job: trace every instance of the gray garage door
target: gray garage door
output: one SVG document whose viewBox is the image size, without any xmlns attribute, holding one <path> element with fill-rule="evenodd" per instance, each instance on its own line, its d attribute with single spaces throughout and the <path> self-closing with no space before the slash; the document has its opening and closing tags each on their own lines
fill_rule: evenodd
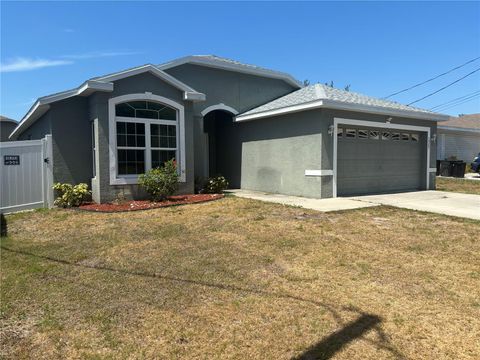
<svg viewBox="0 0 480 360">
<path fill-rule="evenodd" d="M 425 188 L 426 159 L 426 137 L 423 133 L 401 130 L 368 128 L 346 125 L 340 125 L 338 129 L 337 164 L 337 195 L 343 196 L 395 192 L 420 190 Z"/>
</svg>

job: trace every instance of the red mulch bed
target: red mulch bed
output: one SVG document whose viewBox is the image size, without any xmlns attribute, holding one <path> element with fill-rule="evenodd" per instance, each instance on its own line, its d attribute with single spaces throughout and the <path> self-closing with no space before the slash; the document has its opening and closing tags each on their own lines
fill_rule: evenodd
<svg viewBox="0 0 480 360">
<path fill-rule="evenodd" d="M 190 195 L 179 195 L 168 197 L 167 200 L 160 202 L 154 202 L 149 200 L 135 201 L 128 201 L 116 204 L 112 203 L 96 204 L 98 203 L 89 203 L 81 205 L 78 209 L 87 211 L 100 212 L 117 212 L 134 211 L 181 205 L 205 202 L 220 199 L 224 197 L 224 194 L 192 194 Z"/>
</svg>

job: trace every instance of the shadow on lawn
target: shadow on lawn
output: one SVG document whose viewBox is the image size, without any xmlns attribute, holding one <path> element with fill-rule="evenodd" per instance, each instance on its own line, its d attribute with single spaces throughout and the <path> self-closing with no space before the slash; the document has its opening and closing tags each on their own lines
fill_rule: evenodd
<svg viewBox="0 0 480 360">
<path fill-rule="evenodd" d="M 71 262 L 67 260 L 54 258 L 49 256 L 34 254 L 26 251 L 13 249 L 1 245 L 1 249 L 10 252 L 54 262 L 65 265 L 82 268 L 106 271 L 133 276 L 139 276 L 189 284 L 199 286 L 215 288 L 222 290 L 244 292 L 298 301 L 308 303 L 325 308 L 334 317 L 338 324 L 342 326 L 341 330 L 335 332 L 329 335 L 297 357 L 292 358 L 297 360 L 324 359 L 329 359 L 337 352 L 343 348 L 349 343 L 358 338 L 370 343 L 378 348 L 388 351 L 395 359 L 405 359 L 405 356 L 398 351 L 391 342 L 389 338 L 379 326 L 382 320 L 379 316 L 365 313 L 356 307 L 348 306 L 339 307 L 342 310 L 356 313 L 360 315 L 355 321 L 345 324 L 339 313 L 331 305 L 321 302 L 300 297 L 294 295 L 267 291 L 259 289 L 238 287 L 233 285 L 212 283 L 204 281 L 194 280 L 161 275 L 162 274 L 117 269 L 100 265 L 90 265 Z M 379 339 L 379 341 L 368 339 L 362 336 L 371 330 L 375 330 Z"/>
<path fill-rule="evenodd" d="M 337 352 L 356 339 L 361 337 L 369 331 L 378 327 L 382 320 L 378 316 L 369 314 L 363 314 L 353 321 L 343 326 L 343 328 L 335 332 L 324 338 L 319 342 L 308 349 L 303 354 L 293 359 L 298 360 L 329 359 Z"/>
</svg>

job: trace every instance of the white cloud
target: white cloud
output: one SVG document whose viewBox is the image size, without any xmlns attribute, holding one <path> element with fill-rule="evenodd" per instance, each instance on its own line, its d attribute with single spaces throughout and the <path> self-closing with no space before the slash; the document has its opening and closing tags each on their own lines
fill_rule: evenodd
<svg viewBox="0 0 480 360">
<path fill-rule="evenodd" d="M 37 59 L 18 57 L 6 63 L 0 63 L 0 72 L 11 72 L 28 71 L 48 67 L 52 67 L 66 65 L 74 63 L 70 60 L 61 60 L 41 59 L 37 58 Z"/>
<path fill-rule="evenodd" d="M 81 60 L 98 58 L 123 56 L 140 54 L 143 52 L 133 51 L 97 51 L 80 54 L 63 55 L 56 59 L 49 59 L 18 57 L 6 62 L 0 64 L 0 72 L 6 73 L 7 72 L 14 72 L 27 71 L 49 67 L 59 66 L 72 64 L 77 60 Z"/>
<path fill-rule="evenodd" d="M 75 30 L 70 28 L 65 28 L 67 29 L 62 30 L 67 33 L 71 33 L 75 32 Z"/>
<path fill-rule="evenodd" d="M 97 52 L 92 52 L 80 54 L 65 55 L 61 56 L 61 58 L 68 59 L 73 59 L 77 60 L 82 59 L 90 59 L 95 58 L 108 57 L 125 56 L 132 55 L 141 54 L 141 52 L 135 51 L 95 51 Z"/>
</svg>

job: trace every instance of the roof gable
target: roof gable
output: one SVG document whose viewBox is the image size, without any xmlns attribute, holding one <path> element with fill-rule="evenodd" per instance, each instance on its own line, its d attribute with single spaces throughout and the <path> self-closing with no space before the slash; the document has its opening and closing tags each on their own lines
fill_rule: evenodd
<svg viewBox="0 0 480 360">
<path fill-rule="evenodd" d="M 184 100 L 197 100 L 201 101 L 205 100 L 205 94 L 198 92 L 191 87 L 170 75 L 165 72 L 157 67 L 151 64 L 147 64 L 145 65 L 123 71 L 96 78 L 95 79 L 96 81 L 107 82 L 112 82 L 128 77 L 137 75 L 143 73 L 148 72 L 154 75 L 169 84 L 175 87 L 184 92 Z"/>
<path fill-rule="evenodd" d="M 112 92 L 114 88 L 114 81 L 133 76 L 143 73 L 148 72 L 182 91 L 184 100 L 195 101 L 205 101 L 205 94 L 198 92 L 189 86 L 151 64 L 147 64 L 141 66 L 99 77 L 88 80 L 76 88 L 50 95 L 38 98 L 18 125 L 10 135 L 10 138 L 14 138 L 20 134 L 22 130 L 34 123 L 40 117 L 47 112 L 50 107 L 49 104 L 75 96 L 87 96 L 96 91 Z"/>
<path fill-rule="evenodd" d="M 254 65 L 242 63 L 235 60 L 225 58 L 212 55 L 193 55 L 176 59 L 169 62 L 158 65 L 158 69 L 165 70 L 185 64 L 191 64 L 214 68 L 254 75 L 282 80 L 286 82 L 297 89 L 302 87 L 302 84 L 288 73 L 268 69 Z"/>
</svg>

